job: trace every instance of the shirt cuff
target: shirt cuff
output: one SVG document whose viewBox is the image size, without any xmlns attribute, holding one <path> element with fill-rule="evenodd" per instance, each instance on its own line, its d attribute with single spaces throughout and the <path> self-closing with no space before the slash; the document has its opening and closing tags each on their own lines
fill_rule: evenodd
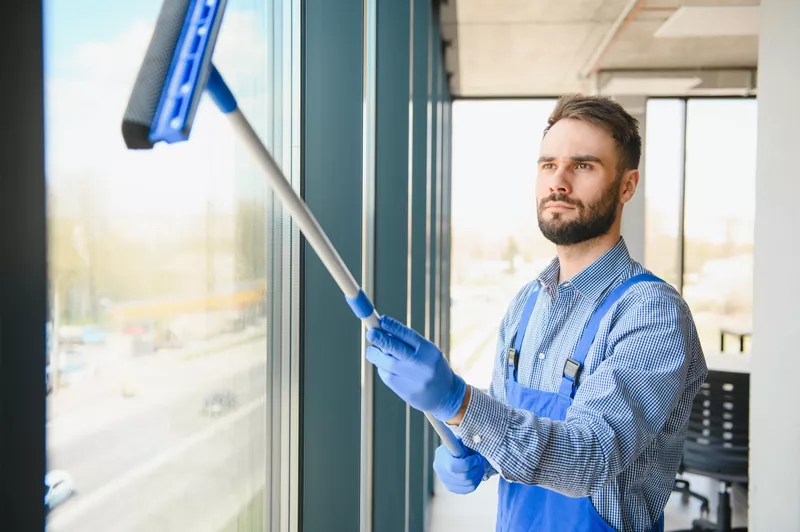
<svg viewBox="0 0 800 532">
<path fill-rule="evenodd" d="M 483 392 L 473 387 L 471 391 L 471 397 L 464 416 L 458 429 L 458 433 L 465 445 L 487 458 L 494 458 L 506 436 L 509 423 L 509 414 L 507 405 L 489 396 Z"/>
<path fill-rule="evenodd" d="M 482 461 L 484 466 L 484 470 L 483 481 L 487 480 L 497 473 L 497 469 L 484 457 L 482 457 Z"/>
</svg>

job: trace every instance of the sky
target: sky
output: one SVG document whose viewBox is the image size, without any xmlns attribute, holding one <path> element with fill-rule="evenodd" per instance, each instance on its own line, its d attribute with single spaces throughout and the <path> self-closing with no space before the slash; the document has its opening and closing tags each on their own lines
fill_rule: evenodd
<svg viewBox="0 0 800 532">
<path fill-rule="evenodd" d="M 730 236 L 735 240 L 753 242 L 752 230 L 754 222 L 757 126 L 757 104 L 755 99 L 697 99 L 688 102 L 686 133 L 686 236 L 718 242 L 726 233 L 725 220 L 732 218 L 740 221 L 741 231 Z M 645 198 L 651 210 L 666 214 L 663 227 L 668 233 L 676 235 L 678 214 L 683 143 L 682 131 L 683 105 L 679 100 L 651 100 L 648 105 L 648 115 L 646 127 L 645 182 Z"/>
<path fill-rule="evenodd" d="M 152 23 L 156 18 L 161 5 L 161 0 L 137 0 L 133 2 L 108 2 L 100 0 L 44 0 L 45 15 L 44 19 L 47 74 L 68 74 L 71 59 L 82 46 L 89 42 L 106 43 L 116 40 L 118 36 L 128 30 L 138 21 Z"/>
<path fill-rule="evenodd" d="M 457 101 L 453 104 L 452 161 L 453 183 L 453 225 L 459 229 L 488 234 L 506 230 L 510 226 L 531 226 L 536 224 L 535 195 L 535 182 L 539 145 L 547 118 L 555 104 L 554 100 L 508 101 Z"/>
<path fill-rule="evenodd" d="M 204 213 L 210 197 L 218 210 L 231 211 L 239 198 L 248 190 L 241 175 L 259 175 L 249 157 L 240 155 L 243 148 L 236 140 L 226 120 L 205 95 L 198 112 L 190 142 L 167 146 L 161 145 L 150 151 L 129 151 L 124 145 L 120 131 L 121 120 L 161 5 L 161 0 L 138 0 L 134 2 L 108 2 L 104 0 L 47 0 L 45 4 L 46 126 L 46 157 L 47 179 L 54 190 L 71 190 L 70 184 L 89 175 L 95 176 L 92 194 L 100 198 L 100 208 L 110 213 L 140 217 L 143 231 L 156 230 L 151 224 L 164 224 L 164 217 L 180 220 L 188 215 Z M 254 0 L 231 0 L 228 4 L 214 59 L 256 129 L 264 136 L 269 125 L 266 20 L 265 3 Z M 75 193 L 61 201 L 65 206 Z"/>
</svg>

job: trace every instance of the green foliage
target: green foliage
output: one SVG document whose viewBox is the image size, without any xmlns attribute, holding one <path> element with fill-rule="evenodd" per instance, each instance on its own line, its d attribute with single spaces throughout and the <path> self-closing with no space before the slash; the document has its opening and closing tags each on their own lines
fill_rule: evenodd
<svg viewBox="0 0 800 532">
<path fill-rule="evenodd" d="M 165 224 L 162 232 L 144 236 L 136 229 L 141 220 L 135 218 L 127 219 L 111 214 L 103 215 L 88 201 L 89 208 L 75 209 L 69 215 L 52 208 L 48 220 L 48 251 L 51 303 L 57 294 L 59 318 L 62 326 L 103 322 L 103 302 L 118 303 L 166 298 L 195 297 L 232 284 L 265 278 L 267 273 L 267 233 L 265 200 L 247 200 L 241 199 L 234 213 L 216 213 L 211 210 L 184 225 L 179 231 Z M 57 206 L 75 199 L 75 193 L 73 188 L 56 193 L 51 191 L 50 204 Z M 231 269 L 220 265 L 231 264 Z"/>
</svg>

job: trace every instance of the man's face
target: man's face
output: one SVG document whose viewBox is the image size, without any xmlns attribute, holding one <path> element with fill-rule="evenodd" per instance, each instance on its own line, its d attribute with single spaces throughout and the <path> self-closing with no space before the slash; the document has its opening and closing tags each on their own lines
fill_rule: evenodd
<svg viewBox="0 0 800 532">
<path fill-rule="evenodd" d="M 607 131 L 596 125 L 578 119 L 562 119 L 552 126 L 543 139 L 538 164 L 537 190 L 538 222 L 543 235 L 557 245 L 570 245 L 580 243 L 606 234 L 615 222 L 621 205 L 629 199 L 635 189 L 635 181 L 629 195 L 627 190 L 630 179 L 630 171 L 620 175 L 617 170 L 618 158 L 615 141 Z"/>
</svg>

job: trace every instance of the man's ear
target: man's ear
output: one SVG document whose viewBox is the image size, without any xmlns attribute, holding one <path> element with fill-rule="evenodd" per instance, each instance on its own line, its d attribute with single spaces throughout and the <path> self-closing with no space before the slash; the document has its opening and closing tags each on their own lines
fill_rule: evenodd
<svg viewBox="0 0 800 532">
<path fill-rule="evenodd" d="M 632 169 L 624 172 L 620 185 L 620 201 L 624 204 L 631 200 L 635 193 L 640 177 L 640 173 L 638 169 Z"/>
</svg>

